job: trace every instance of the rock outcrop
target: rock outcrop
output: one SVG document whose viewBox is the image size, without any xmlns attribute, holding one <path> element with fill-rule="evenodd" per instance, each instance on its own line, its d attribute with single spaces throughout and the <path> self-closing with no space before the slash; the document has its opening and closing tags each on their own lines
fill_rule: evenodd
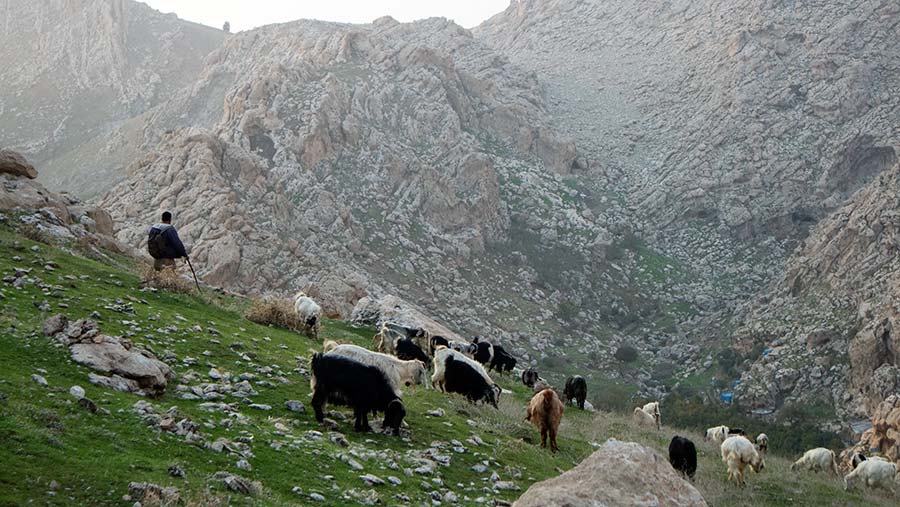
<svg viewBox="0 0 900 507">
<path fill-rule="evenodd" d="M 850 460 L 855 453 L 860 453 L 868 457 L 875 456 L 882 456 L 894 462 L 900 462 L 900 393 L 889 396 L 874 410 L 872 418 L 872 427 L 864 432 L 859 442 L 841 453 L 841 464 L 844 469 L 851 469 Z"/>
<path fill-rule="evenodd" d="M 11 225 L 15 228 L 29 228 L 45 236 L 49 239 L 62 241 L 77 240 L 81 241 L 86 245 L 94 245 L 115 252 L 131 252 L 130 248 L 118 242 L 114 237 L 115 231 L 112 217 L 103 208 L 89 204 L 67 194 L 60 194 L 49 191 L 40 183 L 34 180 L 38 172 L 21 154 L 4 149 L 0 154 L 0 211 L 13 212 L 17 218 Z"/>
<path fill-rule="evenodd" d="M 37 170 L 20 154 L 16 152 L 8 150 L 0 150 L 0 174 L 10 174 L 17 177 L 26 177 L 32 179 L 37 178 L 38 174 Z"/>
<path fill-rule="evenodd" d="M 702 507 L 707 505 L 700 493 L 674 470 L 667 460 L 654 451 L 634 442 L 622 442 L 611 439 L 574 468 L 555 478 L 534 484 L 514 503 L 514 507 L 573 507 L 651 505 L 663 507 Z"/>
<path fill-rule="evenodd" d="M 69 323 L 64 315 L 56 315 L 44 322 L 44 334 L 53 337 L 61 344 L 67 347 L 73 360 L 100 372 L 112 374 L 112 377 L 95 376 L 90 379 L 92 383 L 122 390 L 127 390 L 143 395 L 158 395 L 165 391 L 168 381 L 174 378 L 174 373 L 169 366 L 155 357 L 151 352 L 134 348 L 131 342 L 127 339 L 103 335 L 94 321 L 84 319 Z"/>
<path fill-rule="evenodd" d="M 816 398 L 836 407 L 843 418 L 868 417 L 885 398 L 900 389 L 900 318 L 900 193 L 900 165 L 895 165 L 858 192 L 842 207 L 822 221 L 792 255 L 783 277 L 742 315 L 737 335 L 742 348 L 748 350 L 756 344 L 772 348 L 772 353 L 757 360 L 745 375 L 737 393 L 748 405 L 778 407 L 786 401 L 810 401 Z"/>
</svg>

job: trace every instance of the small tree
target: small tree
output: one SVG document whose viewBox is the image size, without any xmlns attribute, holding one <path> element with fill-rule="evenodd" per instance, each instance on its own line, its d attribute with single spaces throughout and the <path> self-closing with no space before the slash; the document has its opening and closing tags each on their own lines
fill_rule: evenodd
<svg viewBox="0 0 900 507">
<path fill-rule="evenodd" d="M 223 25 L 222 30 L 227 33 L 230 33 L 230 29 L 231 27 L 230 22 L 226 21 Z"/>
</svg>

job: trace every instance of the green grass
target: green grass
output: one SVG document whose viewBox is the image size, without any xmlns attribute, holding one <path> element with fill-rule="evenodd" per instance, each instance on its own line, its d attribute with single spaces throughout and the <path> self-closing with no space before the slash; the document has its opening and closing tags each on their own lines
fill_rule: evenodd
<svg viewBox="0 0 900 507">
<path fill-rule="evenodd" d="M 30 268 L 41 284 L 28 283 L 19 290 L 0 282 L 0 462 L 0 505 L 70 505 L 131 506 L 123 498 L 130 480 L 179 487 L 186 505 L 309 505 L 312 491 L 325 495 L 327 506 L 359 504 L 343 497 L 374 491 L 382 505 L 430 505 L 428 490 L 450 488 L 459 496 L 459 505 L 479 505 L 497 500 L 512 501 L 531 484 L 572 467 L 592 451 L 591 443 L 611 437 L 638 441 L 663 452 L 673 431 L 646 432 L 633 429 L 627 417 L 608 413 L 590 414 L 569 408 L 564 418 L 558 454 L 552 455 L 536 446 L 537 433 L 522 420 L 529 392 L 511 377 L 499 380 L 512 394 L 504 395 L 499 409 L 471 405 L 457 397 L 419 388 L 406 393 L 408 437 L 353 433 L 350 419 L 338 423 L 352 446 L 346 449 L 330 442 L 328 431 L 315 422 L 310 409 L 300 415 L 286 411 L 284 402 L 292 398 L 308 404 L 309 380 L 297 371 L 320 344 L 298 334 L 250 323 L 239 313 L 246 303 L 240 298 L 185 295 L 141 290 L 139 278 L 128 262 L 97 261 L 28 240 L 0 226 L 0 276 L 8 276 L 17 268 Z M 247 420 L 245 425 L 221 412 L 206 412 L 199 402 L 180 399 L 173 381 L 164 397 L 150 400 L 160 412 L 174 406 L 199 425 L 207 443 L 221 437 L 250 443 L 252 472 L 235 469 L 238 457 L 184 442 L 182 438 L 146 426 L 131 408 L 141 397 L 100 388 L 87 382 L 88 369 L 69 360 L 67 352 L 39 332 L 45 317 L 63 312 L 72 320 L 96 313 L 103 333 L 128 337 L 139 347 L 148 347 L 161 356 L 171 352 L 177 359 L 167 361 L 182 379 L 194 372 L 204 379 L 213 365 L 234 374 L 255 373 L 255 402 L 272 405 L 272 411 L 252 410 L 236 398 L 227 398 Z M 843 494 L 836 479 L 785 473 L 788 460 L 771 459 L 771 470 L 750 478 L 748 490 L 738 491 L 724 481 L 724 470 L 713 450 L 701 443 L 701 467 L 697 485 L 712 505 L 896 505 L 882 493 Z M 414 468 L 406 453 L 426 450 L 435 442 L 446 444 L 455 439 L 467 448 L 462 454 L 445 447 L 440 453 L 451 457 L 450 466 L 440 466 L 434 476 L 405 476 L 403 468 Z M 237 496 L 208 479 L 222 469 L 263 483 L 264 493 L 254 497 Z M 323 338 L 368 345 L 375 330 L 326 320 Z M 110 414 L 91 414 L 80 407 L 67 391 L 75 384 Z M 399 477 L 403 484 L 368 487 L 358 478 L 361 473 Z M 521 491 L 495 491 L 487 479 L 493 470 L 505 481 L 513 481 Z M 346 453 L 364 465 L 365 472 L 356 472 L 340 459 Z M 170 477 L 166 470 L 174 464 L 186 471 L 185 479 Z M 592 389 L 617 392 L 627 388 L 597 384 Z M 44 388 L 30 379 L 37 372 L 51 385 Z M 489 472 L 477 473 L 471 466 L 487 461 Z M 429 417 L 426 410 L 445 409 L 445 417 Z M 311 430 L 324 433 L 322 441 L 311 438 Z M 53 309 L 46 313 L 38 308 L 45 300 Z M 182 362 L 187 356 L 198 360 L 194 367 Z M 134 313 L 115 311 L 120 302 Z M 485 446 L 467 442 L 475 434 Z M 344 408 L 329 409 L 349 415 Z M 51 481 L 60 485 L 50 492 Z M 439 477 L 444 488 L 432 482 Z"/>
</svg>

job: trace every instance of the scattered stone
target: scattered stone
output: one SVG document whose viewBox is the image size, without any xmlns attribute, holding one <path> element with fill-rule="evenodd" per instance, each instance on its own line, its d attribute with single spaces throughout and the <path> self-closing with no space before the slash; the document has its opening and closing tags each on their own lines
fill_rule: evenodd
<svg viewBox="0 0 900 507">
<path fill-rule="evenodd" d="M 285 406 L 289 411 L 294 412 L 301 413 L 305 411 L 305 407 L 303 403 L 299 401 L 295 400 L 289 400 L 285 402 Z"/>
<path fill-rule="evenodd" d="M 335 433 L 330 436 L 331 442 L 335 444 L 345 448 L 350 446 L 349 442 L 343 434 L 339 433 Z"/>
<path fill-rule="evenodd" d="M 69 394 L 75 398 L 80 399 L 85 397 L 85 392 L 83 388 L 79 386 L 72 386 L 69 390 Z"/>
<path fill-rule="evenodd" d="M 427 415 L 434 417 L 444 417 L 445 415 L 445 411 L 441 408 L 437 408 L 439 409 L 430 410 L 426 412 L 426 416 Z"/>
<path fill-rule="evenodd" d="M 250 471 L 252 470 L 252 466 L 251 465 L 247 460 L 242 459 L 237 462 L 235 466 L 239 469 L 246 471 Z"/>
<path fill-rule="evenodd" d="M 170 476 L 178 478 L 184 478 L 185 476 L 185 472 L 180 467 L 176 465 L 171 465 L 173 466 L 168 467 L 168 472 Z"/>
<path fill-rule="evenodd" d="M 262 484 L 257 481 L 251 481 L 240 476 L 223 471 L 214 473 L 212 480 L 216 481 L 223 482 L 228 489 L 236 493 L 246 495 L 259 495 L 262 491 Z"/>
<path fill-rule="evenodd" d="M 34 374 L 30 378 L 39 385 L 43 386 L 44 387 L 48 387 L 49 385 L 46 379 L 40 375 Z"/>
<path fill-rule="evenodd" d="M 316 501 L 323 502 L 326 500 L 324 496 L 318 493 L 311 493 L 309 496 L 311 499 Z"/>
<path fill-rule="evenodd" d="M 265 404 L 258 404 L 254 403 L 249 405 L 249 408 L 259 410 L 265 411 L 269 411 L 272 410 L 272 406 Z"/>
<path fill-rule="evenodd" d="M 358 462 L 351 457 L 345 454 L 341 454 L 340 457 L 341 460 L 352 468 L 360 471 L 364 469 L 363 465 Z"/>
<path fill-rule="evenodd" d="M 360 479 L 369 484 L 374 485 L 384 485 L 386 481 L 372 474 L 360 475 Z"/>
</svg>

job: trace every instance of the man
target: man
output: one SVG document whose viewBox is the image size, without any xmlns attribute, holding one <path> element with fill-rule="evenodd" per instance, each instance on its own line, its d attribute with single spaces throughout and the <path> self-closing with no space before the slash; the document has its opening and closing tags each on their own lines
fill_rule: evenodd
<svg viewBox="0 0 900 507">
<path fill-rule="evenodd" d="M 162 214 L 162 223 L 156 224 L 150 228 L 148 238 L 148 250 L 150 254 L 154 259 L 154 270 L 159 271 L 166 269 L 176 269 L 175 259 L 188 257 L 186 250 L 175 228 L 171 224 L 172 214 L 167 211 Z"/>
</svg>

